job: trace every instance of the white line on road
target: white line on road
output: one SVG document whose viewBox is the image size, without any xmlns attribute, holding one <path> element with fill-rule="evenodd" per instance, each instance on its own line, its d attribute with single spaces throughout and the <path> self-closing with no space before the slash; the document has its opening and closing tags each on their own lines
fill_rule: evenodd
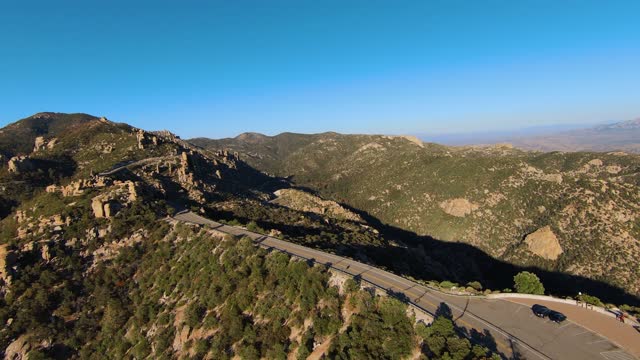
<svg viewBox="0 0 640 360">
<path fill-rule="evenodd" d="M 630 355 L 621 350 L 616 350 L 612 351 L 602 352 L 599 354 L 605 358 L 605 359 L 610 360 L 634 360 L 634 358 Z"/>
<path fill-rule="evenodd" d="M 586 343 L 589 344 L 594 344 L 609 341 L 606 339 L 602 339 L 600 340 L 593 341 Z"/>
</svg>

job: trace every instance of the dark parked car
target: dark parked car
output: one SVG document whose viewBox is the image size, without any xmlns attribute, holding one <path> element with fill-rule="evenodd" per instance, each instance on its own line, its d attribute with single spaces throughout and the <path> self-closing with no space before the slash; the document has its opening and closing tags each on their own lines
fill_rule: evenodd
<svg viewBox="0 0 640 360">
<path fill-rule="evenodd" d="M 551 310 L 547 315 L 550 320 L 555 322 L 558 323 L 562 322 L 562 321 L 566 320 L 566 316 L 563 314 L 559 312 Z"/>
<path fill-rule="evenodd" d="M 551 310 L 544 306 L 542 305 L 536 304 L 532 306 L 532 310 L 535 315 L 543 318 L 548 315 Z"/>
</svg>

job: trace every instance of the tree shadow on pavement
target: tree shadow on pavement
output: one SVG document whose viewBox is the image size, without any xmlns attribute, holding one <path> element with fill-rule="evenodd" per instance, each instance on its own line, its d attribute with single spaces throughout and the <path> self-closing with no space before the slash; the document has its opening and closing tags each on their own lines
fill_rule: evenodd
<svg viewBox="0 0 640 360">
<path fill-rule="evenodd" d="M 446 303 L 441 302 L 438 306 L 434 314 L 436 318 L 441 317 L 451 320 L 453 324 L 455 332 L 459 335 L 469 340 L 472 345 L 479 345 L 484 347 L 490 351 L 491 353 L 499 355 L 502 359 L 521 359 L 521 356 L 512 345 L 510 345 L 512 354 L 510 356 L 506 354 L 498 349 L 497 342 L 492 333 L 487 329 L 483 329 L 480 331 L 474 328 L 469 328 L 460 325 L 457 321 L 462 315 L 458 316 L 455 320 L 452 309 Z"/>
<path fill-rule="evenodd" d="M 451 309 L 446 303 L 442 302 L 438 305 L 434 315 L 437 317 L 441 316 L 450 320 L 453 320 L 453 314 Z"/>
</svg>

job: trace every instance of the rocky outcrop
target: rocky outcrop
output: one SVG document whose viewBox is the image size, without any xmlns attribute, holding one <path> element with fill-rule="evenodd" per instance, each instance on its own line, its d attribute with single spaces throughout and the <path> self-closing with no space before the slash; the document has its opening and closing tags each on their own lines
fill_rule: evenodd
<svg viewBox="0 0 640 360">
<path fill-rule="evenodd" d="M 17 210 L 16 213 L 15 218 L 17 223 L 20 224 L 24 222 L 27 218 L 27 215 L 25 211 L 21 210 Z"/>
<path fill-rule="evenodd" d="M 138 149 L 144 149 L 145 147 L 145 134 L 143 130 L 138 130 L 136 134 L 137 141 L 137 145 Z"/>
<path fill-rule="evenodd" d="M 439 204 L 440 208 L 446 213 L 453 216 L 458 217 L 464 217 L 470 214 L 480 207 L 466 199 L 462 198 L 453 199 L 444 201 Z"/>
<path fill-rule="evenodd" d="M 348 210 L 336 202 L 322 199 L 316 196 L 300 190 L 292 189 L 282 189 L 273 193 L 278 197 L 271 202 L 273 203 L 290 208 L 295 210 L 323 215 L 335 218 L 361 222 L 363 221 L 360 216 Z"/>
<path fill-rule="evenodd" d="M 160 142 L 159 136 L 155 135 L 150 135 L 140 128 L 136 133 L 137 145 L 138 149 L 143 150 L 149 145 L 151 144 L 155 146 L 157 146 Z"/>
<path fill-rule="evenodd" d="M 66 186 L 62 186 L 50 185 L 45 188 L 45 192 L 52 193 L 59 192 L 65 197 L 74 196 L 78 196 L 83 195 L 86 189 L 97 188 L 101 188 L 111 184 L 110 179 L 100 176 L 94 176 L 89 179 L 83 179 L 72 182 Z"/>
<path fill-rule="evenodd" d="M 36 137 L 34 145 L 34 150 L 32 151 L 36 152 L 44 149 L 45 147 L 46 142 L 44 137 L 42 136 L 38 136 L 40 137 Z"/>
<path fill-rule="evenodd" d="M 191 330 L 189 326 L 186 325 L 182 327 L 180 331 L 176 333 L 172 346 L 173 350 L 179 352 L 183 350 L 184 345 L 187 341 L 189 337 L 190 331 Z"/>
<path fill-rule="evenodd" d="M 561 174 L 545 174 L 540 177 L 540 178 L 545 181 L 553 182 L 559 184 L 561 184 L 563 180 L 563 178 Z"/>
<path fill-rule="evenodd" d="M 94 198 L 93 197 L 91 205 L 93 213 L 96 218 L 104 218 L 105 216 L 105 212 L 104 207 L 105 203 L 102 198 L 103 197 L 99 196 Z"/>
<path fill-rule="evenodd" d="M 111 218 L 114 213 L 115 215 L 115 211 L 116 207 L 114 203 L 110 201 L 108 201 L 103 205 L 104 213 L 104 217 L 107 218 Z"/>
<path fill-rule="evenodd" d="M 116 212 L 120 208 L 120 204 L 103 196 L 98 196 L 94 198 L 93 197 L 91 206 L 95 217 L 98 218 L 111 218 Z"/>
<path fill-rule="evenodd" d="M 58 139 L 56 138 L 54 138 L 48 141 L 46 146 L 48 150 L 50 150 L 54 148 L 58 141 Z"/>
<path fill-rule="evenodd" d="M 593 159 L 588 162 L 589 165 L 598 167 L 603 165 L 603 161 L 599 159 Z"/>
<path fill-rule="evenodd" d="M 50 150 L 54 148 L 58 141 L 58 139 L 57 138 L 53 138 L 48 141 L 42 136 L 40 136 L 35 139 L 33 152 L 36 152 L 41 151 L 46 149 Z"/>
<path fill-rule="evenodd" d="M 11 268 L 14 264 L 16 260 L 15 252 L 8 250 L 8 245 L 4 244 L 5 245 L 0 245 L 0 277 L 5 283 L 10 284 L 11 282 Z"/>
<path fill-rule="evenodd" d="M 384 139 L 403 139 L 408 141 L 422 148 L 424 147 L 423 141 L 422 141 L 418 138 L 415 136 L 409 135 L 389 136 L 385 136 L 387 135 L 381 137 Z"/>
<path fill-rule="evenodd" d="M 47 262 L 51 260 L 52 256 L 51 250 L 50 249 L 49 244 L 45 243 L 41 245 L 41 256 L 43 260 Z"/>
<path fill-rule="evenodd" d="M 622 169 L 622 167 L 618 165 L 609 165 L 611 166 L 606 166 L 606 171 L 611 174 L 618 174 Z"/>
<path fill-rule="evenodd" d="M 19 337 L 10 344 L 9 344 L 5 350 L 5 360 L 28 360 L 28 353 L 32 347 L 30 341 L 30 337 L 26 334 Z"/>
<path fill-rule="evenodd" d="M 128 200 L 131 202 L 133 202 L 137 200 L 138 198 L 138 194 L 135 183 L 132 181 L 128 181 L 124 184 L 126 184 L 128 191 Z"/>
<path fill-rule="evenodd" d="M 423 142 L 415 136 L 405 135 L 400 137 L 403 138 L 417 145 L 422 148 L 423 146 L 424 148 Z"/>
<path fill-rule="evenodd" d="M 543 258 L 550 260 L 555 260 L 564 252 L 556 236 L 553 232 L 550 226 L 545 226 L 526 236 L 524 241 L 530 251 L 535 254 Z"/>
<path fill-rule="evenodd" d="M 97 196 L 92 199 L 91 207 L 94 215 L 97 218 L 111 218 L 120 208 L 138 200 L 139 196 L 140 196 L 138 188 L 135 182 L 128 180 L 126 181 L 114 181 L 113 186 L 109 191 Z"/>
<path fill-rule="evenodd" d="M 9 172 L 15 173 L 26 172 L 31 171 L 35 169 L 35 165 L 29 157 L 25 156 L 17 156 L 10 159 L 8 163 L 8 168 Z"/>
</svg>

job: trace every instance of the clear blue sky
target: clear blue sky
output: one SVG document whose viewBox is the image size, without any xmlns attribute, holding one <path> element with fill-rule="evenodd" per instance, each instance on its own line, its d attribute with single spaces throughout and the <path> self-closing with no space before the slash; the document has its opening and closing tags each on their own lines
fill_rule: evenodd
<svg viewBox="0 0 640 360">
<path fill-rule="evenodd" d="M 286 131 L 307 132 L 334 131 L 354 133 L 451 133 L 564 123 L 589 123 L 640 117 L 640 1 L 536 0 L 466 1 L 444 0 L 398 1 L 278 1 L 274 0 L 182 1 L 58 1 L 1 0 L 0 5 L 0 126 L 40 111 L 87 112 L 148 129 L 169 129 L 184 137 L 202 136 L 223 137 L 250 130 L 270 134 Z"/>
</svg>

